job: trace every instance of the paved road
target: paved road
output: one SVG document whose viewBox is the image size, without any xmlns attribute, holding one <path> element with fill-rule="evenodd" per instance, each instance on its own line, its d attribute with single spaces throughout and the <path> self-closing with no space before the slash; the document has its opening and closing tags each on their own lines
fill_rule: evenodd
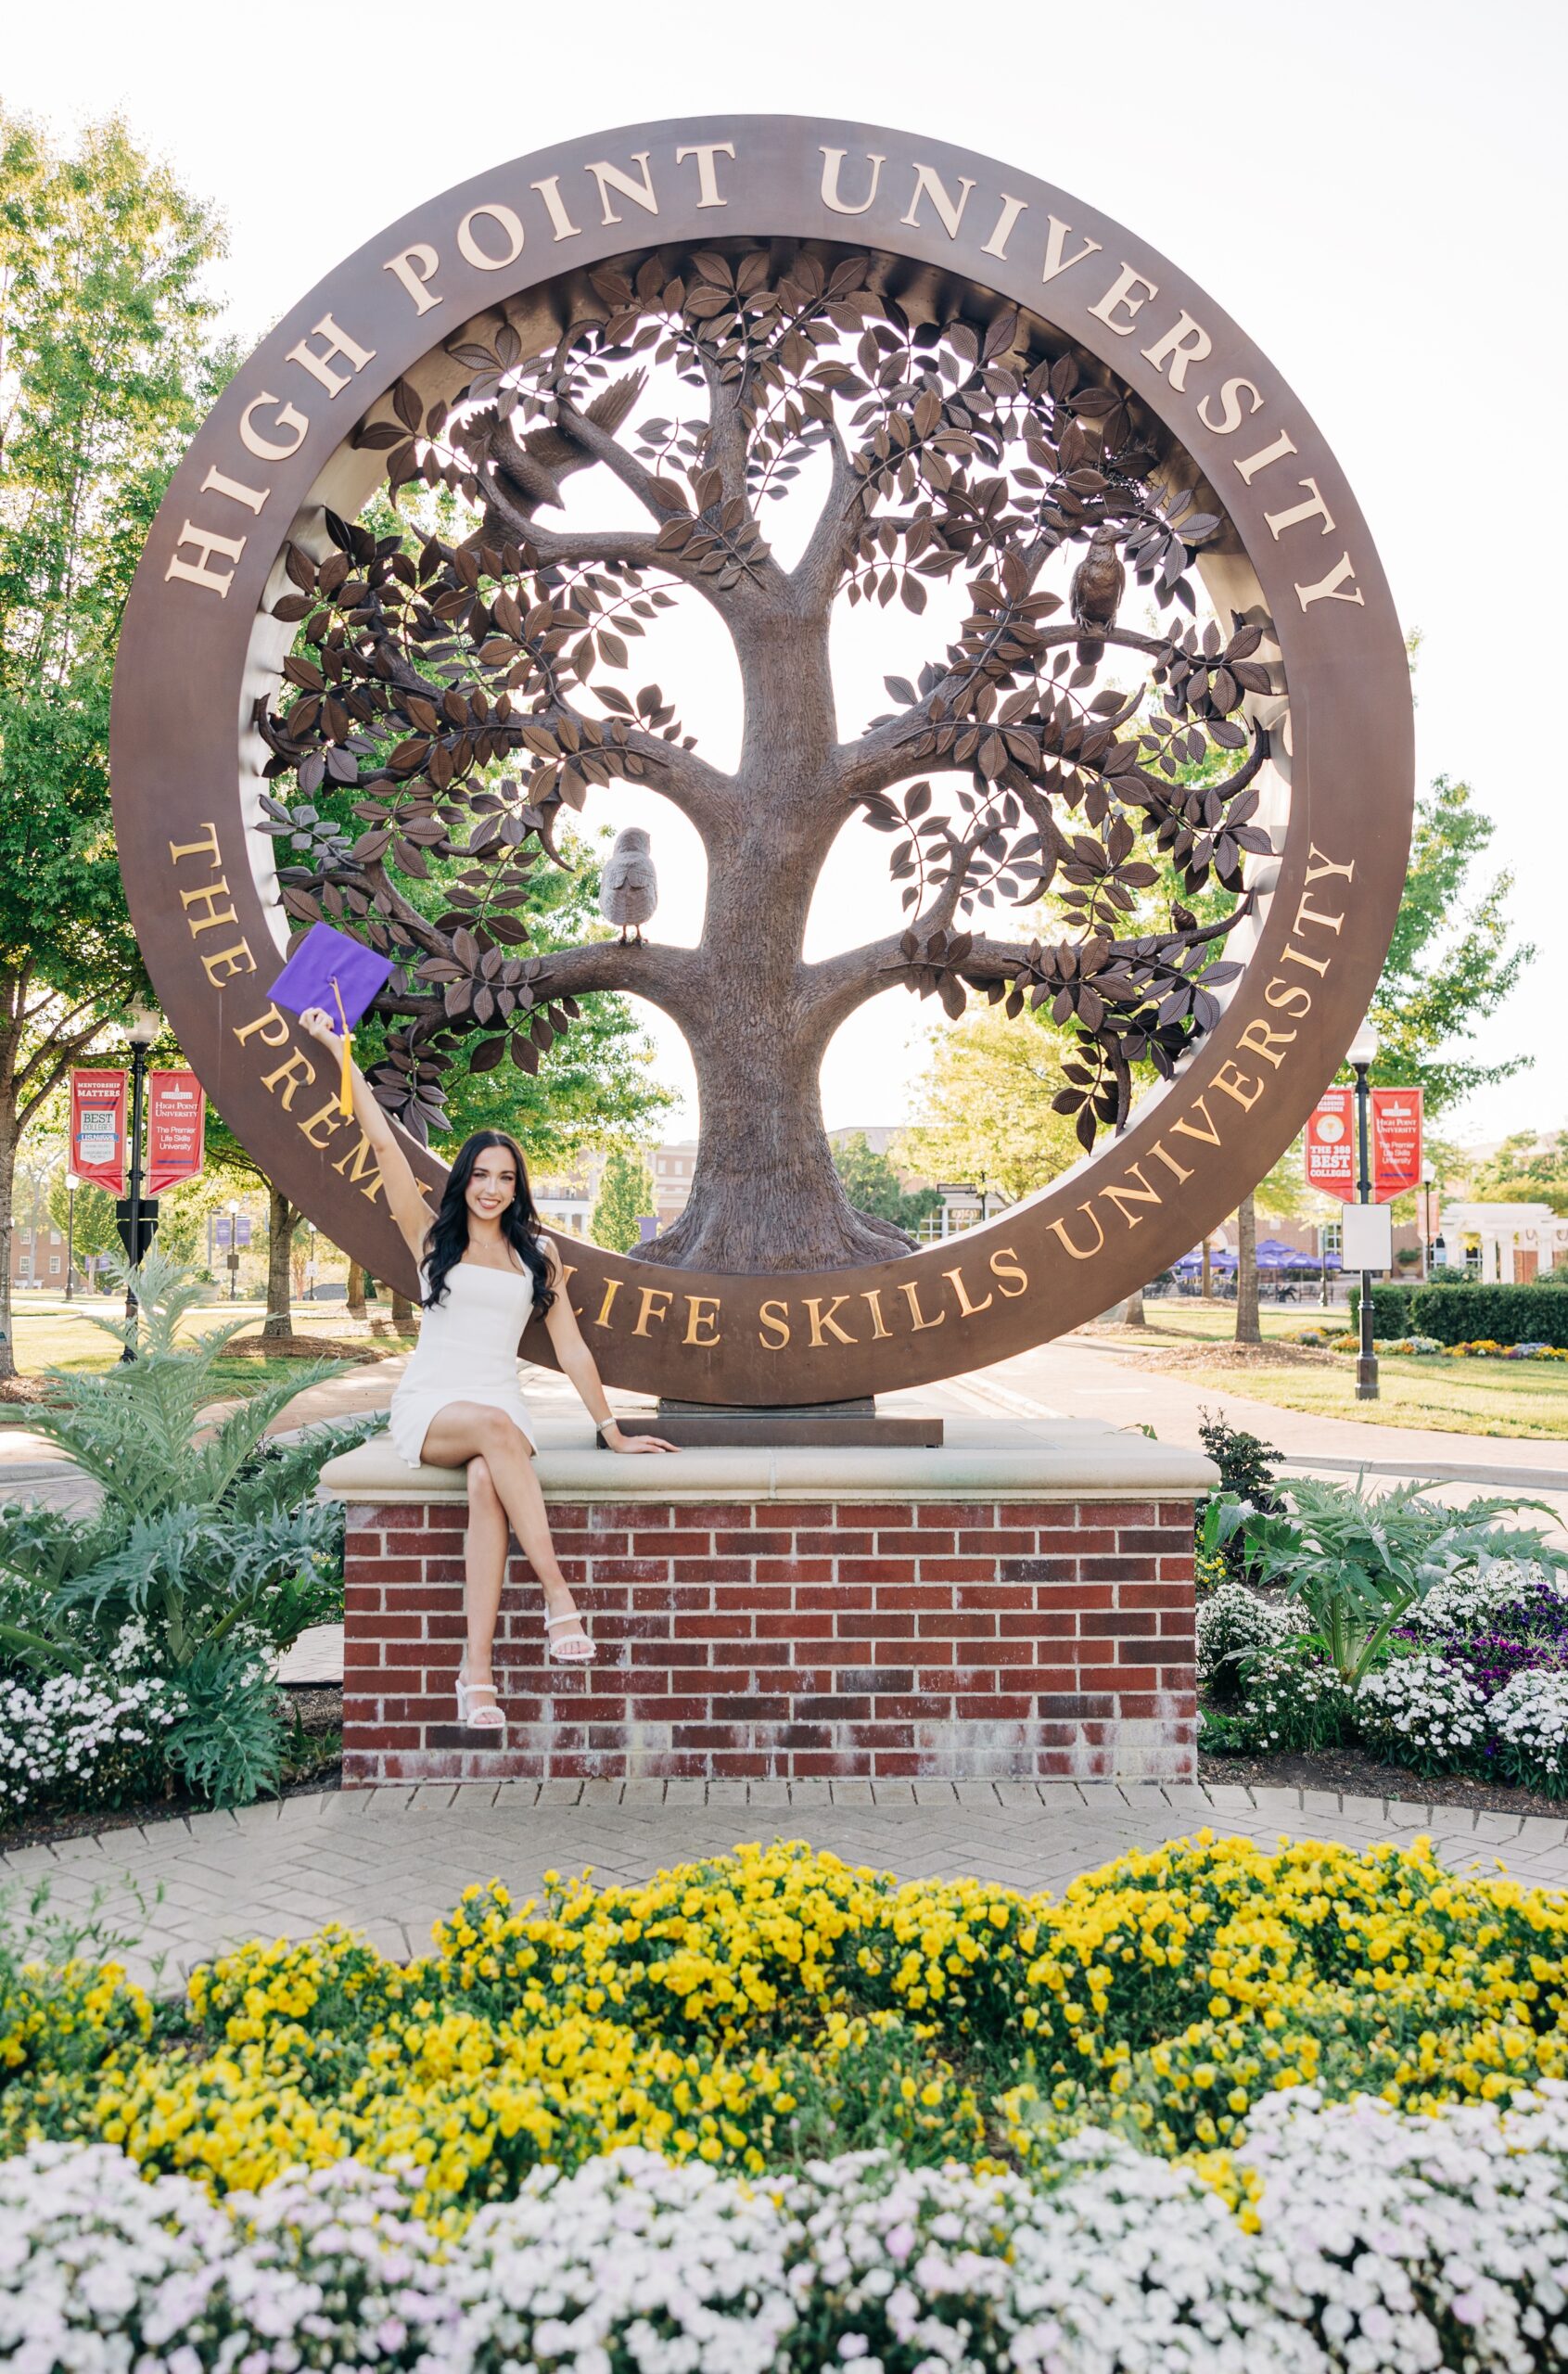
<svg viewBox="0 0 1568 2374">
<path fill-rule="evenodd" d="M 1454 1869 L 1507 1867 L 1529 1883 L 1568 1886 L 1568 1813 L 1547 1820 L 1293 1790 L 1092 1784 L 813 1782 L 513 1783 L 329 1793 L 24 1850 L 0 1857 L 0 1883 L 48 1881 L 57 1908 L 83 1911 L 101 1891 L 110 1915 L 133 1925 L 132 1883 L 148 1906 L 136 1974 L 172 1988 L 191 1964 L 249 1937 L 302 1936 L 331 1919 L 351 1924 L 399 1959 L 422 1950 L 430 1926 L 469 1882 L 498 1876 L 518 1895 L 537 1894 L 545 1870 L 631 1882 L 673 1864 L 725 1851 L 738 1841 L 800 1836 L 849 1860 L 912 1877 L 970 1873 L 1023 1890 L 1055 1889 L 1121 1853 L 1209 1828 L 1274 1845 L 1282 1834 L 1365 1844 L 1428 1832 Z"/>
</svg>

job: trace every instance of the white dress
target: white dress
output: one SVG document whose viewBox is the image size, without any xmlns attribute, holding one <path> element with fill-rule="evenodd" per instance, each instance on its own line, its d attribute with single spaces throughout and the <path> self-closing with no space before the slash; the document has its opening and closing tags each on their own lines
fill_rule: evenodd
<svg viewBox="0 0 1568 2374">
<path fill-rule="evenodd" d="M 458 1401 L 504 1410 L 531 1445 L 536 1440 L 518 1380 L 518 1343 L 533 1305 L 533 1278 L 528 1270 L 508 1271 L 464 1261 L 448 1272 L 443 1301 L 424 1310 L 419 1339 L 389 1406 L 389 1433 L 395 1449 L 410 1467 L 420 1465 L 426 1434 L 440 1410 Z M 420 1281 L 427 1292 L 426 1271 Z"/>
</svg>

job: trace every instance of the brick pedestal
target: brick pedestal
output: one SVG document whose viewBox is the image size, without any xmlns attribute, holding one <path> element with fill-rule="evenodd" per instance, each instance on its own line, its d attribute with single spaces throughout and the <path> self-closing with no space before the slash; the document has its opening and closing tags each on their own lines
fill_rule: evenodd
<svg viewBox="0 0 1568 2374">
<path fill-rule="evenodd" d="M 1041 1428 L 958 1423 L 942 1450 L 710 1450 L 631 1461 L 593 1449 L 585 1428 L 547 1430 L 540 1467 L 561 1564 L 589 1617 L 600 1657 L 584 1670 L 546 1661 L 541 1594 L 524 1560 L 511 1561 L 494 1659 L 509 1728 L 502 1748 L 456 1725 L 453 1686 L 462 1648 L 465 1493 L 460 1474 L 404 1468 L 378 1439 L 329 1466 L 323 1487 L 347 1501 L 345 1785 L 500 1778 L 629 1779 L 1191 1777 L 1194 1756 L 1192 1505 L 1214 1472 L 1192 1455 L 1083 1422 Z"/>
</svg>

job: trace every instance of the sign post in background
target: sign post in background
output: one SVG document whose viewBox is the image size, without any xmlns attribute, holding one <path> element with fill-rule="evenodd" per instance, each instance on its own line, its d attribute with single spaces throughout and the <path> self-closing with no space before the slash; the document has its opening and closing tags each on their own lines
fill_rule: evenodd
<svg viewBox="0 0 1568 2374">
<path fill-rule="evenodd" d="M 127 1144 L 126 1129 L 127 1075 L 123 1069 L 76 1069 L 70 1076 L 70 1168 L 80 1181 L 97 1185 L 121 1197 L 125 1193 Z"/>
</svg>

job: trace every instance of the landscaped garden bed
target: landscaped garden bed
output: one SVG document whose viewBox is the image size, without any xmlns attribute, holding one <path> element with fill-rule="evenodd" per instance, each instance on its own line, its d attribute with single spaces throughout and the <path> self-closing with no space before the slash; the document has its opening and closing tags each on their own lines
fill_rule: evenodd
<svg viewBox="0 0 1568 2374">
<path fill-rule="evenodd" d="M 862 2365 L 891 2374 L 944 2368 L 1065 2374 L 1546 2367 L 1563 2355 L 1568 2253 L 1568 1903 L 1503 1880 L 1454 1879 L 1422 1848 L 1258 1847 L 1207 1837 L 1110 1865 L 1051 1900 L 965 1880 L 902 1884 L 792 1843 L 747 1849 L 634 1886 L 555 1889 L 542 1905 L 516 1906 L 495 1883 L 469 1890 L 420 1961 L 402 1967 L 341 1933 L 237 1952 L 195 1972 L 182 2002 L 154 2001 L 82 1949 L 0 1964 L 0 2342 L 30 2368 L 115 2364 L 161 2369 L 346 2368 L 732 2374 Z"/>
<path fill-rule="evenodd" d="M 1413 1795 L 1421 1785 L 1464 1791 L 1447 1802 L 1554 1806 L 1568 1798 L 1568 1556 L 1540 1530 L 1513 1521 L 1541 1505 L 1511 1496 L 1479 1499 L 1459 1511 L 1434 1503 L 1413 1483 L 1381 1491 L 1305 1479 L 1280 1486 L 1268 1445 L 1211 1420 L 1204 1433 L 1227 1485 L 1200 1513 L 1197 1640 L 1202 1711 L 1200 1740 L 1211 1774 L 1226 1755 L 1246 1760 L 1250 1779 L 1267 1776 L 1273 1757 L 1306 1758 L 1319 1766 L 1308 1786 L 1355 1786 L 1331 1777 L 1340 1757 L 1411 1776 L 1395 1793 Z"/>
<path fill-rule="evenodd" d="M 153 1253 L 139 1272 L 138 1358 L 106 1372 L 53 1371 L 33 1424 L 100 1491 L 96 1508 L 83 1515 L 22 1502 L 0 1506 L 0 1834 L 6 1842 L 197 1805 L 233 1805 L 319 1775 L 335 1757 L 335 1710 L 321 1700 L 303 1707 L 274 1682 L 277 1658 L 309 1627 L 341 1616 L 343 1511 L 313 1494 L 322 1463 L 380 1421 L 361 1419 L 278 1442 L 266 1432 L 296 1395 L 328 1369 L 261 1379 L 237 1400 L 217 1374 L 233 1325 L 181 1339 L 200 1291 L 191 1276 Z M 95 1311 L 96 1321 L 124 1340 L 124 1322 Z"/>
</svg>

